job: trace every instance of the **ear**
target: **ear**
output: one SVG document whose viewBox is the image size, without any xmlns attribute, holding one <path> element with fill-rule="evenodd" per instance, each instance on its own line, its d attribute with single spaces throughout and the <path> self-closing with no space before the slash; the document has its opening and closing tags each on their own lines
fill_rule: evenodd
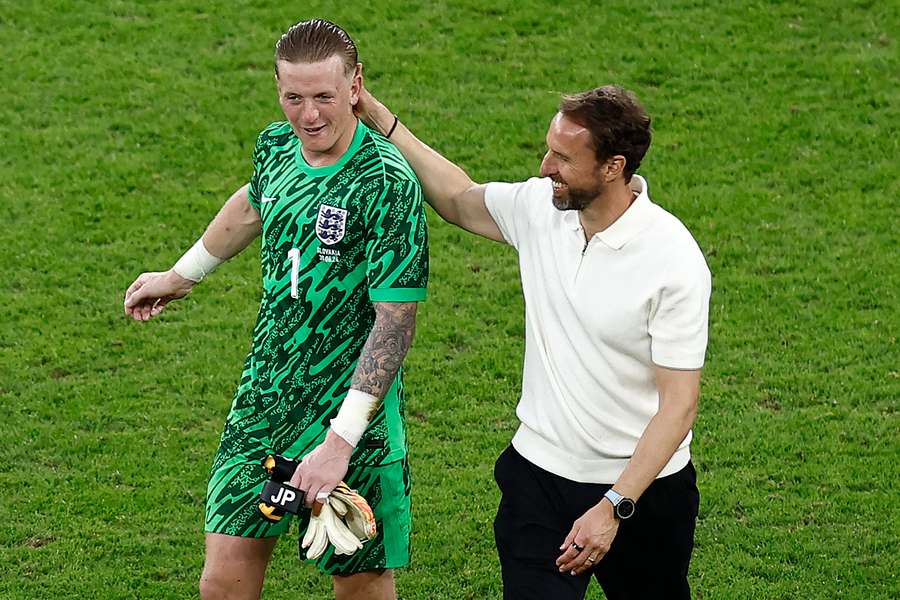
<svg viewBox="0 0 900 600">
<path fill-rule="evenodd" d="M 621 155 L 615 155 L 606 161 L 603 168 L 603 175 L 605 183 L 610 183 L 623 176 L 626 163 L 625 157 Z"/>
<path fill-rule="evenodd" d="M 357 63 L 355 69 L 351 82 L 350 95 L 350 100 L 351 106 L 355 106 L 358 102 L 360 93 L 363 86 L 363 63 Z"/>
</svg>

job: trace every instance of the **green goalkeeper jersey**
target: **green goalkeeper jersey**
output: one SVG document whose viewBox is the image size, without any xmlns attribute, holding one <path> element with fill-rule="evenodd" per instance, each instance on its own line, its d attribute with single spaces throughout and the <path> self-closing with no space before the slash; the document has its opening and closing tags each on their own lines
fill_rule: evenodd
<svg viewBox="0 0 900 600">
<path fill-rule="evenodd" d="M 252 428 L 261 443 L 287 455 L 302 457 L 322 441 L 348 390 L 357 361 L 375 320 L 374 302 L 411 302 L 425 299 L 428 273 L 427 235 L 421 185 L 400 152 L 382 136 L 358 121 L 351 145 L 334 166 L 311 167 L 301 155 L 301 143 L 286 121 L 269 125 L 258 138 L 254 154 L 254 173 L 249 186 L 249 201 L 262 218 L 262 300 L 252 344 L 221 442 L 226 446 L 232 428 L 236 444 Z M 406 452 L 402 369 L 356 448 L 350 464 L 383 464 L 402 458 Z"/>
</svg>

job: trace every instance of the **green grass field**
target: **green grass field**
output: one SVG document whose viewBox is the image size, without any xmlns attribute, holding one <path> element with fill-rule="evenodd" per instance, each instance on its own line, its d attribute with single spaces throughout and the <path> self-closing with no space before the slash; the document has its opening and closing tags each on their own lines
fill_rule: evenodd
<svg viewBox="0 0 900 600">
<path fill-rule="evenodd" d="M 0 0 L 0 410 L 0 598 L 192 598 L 203 559 L 202 513 L 207 472 L 250 339 L 259 294 L 257 246 L 253 246 L 153 323 L 130 323 L 121 312 L 123 290 L 140 271 L 165 269 L 193 242 L 228 195 L 251 175 L 250 153 L 258 130 L 279 117 L 270 58 L 279 33 L 299 19 L 322 15 L 344 25 L 359 43 L 369 85 L 418 135 L 482 180 L 517 180 L 536 173 L 558 94 L 614 81 L 636 91 L 654 118 L 655 140 L 641 172 L 651 183 L 654 200 L 682 218 L 704 250 L 714 277 L 709 352 L 693 449 L 703 495 L 691 575 L 695 597 L 705 599 L 900 598 L 900 353 L 898 349 L 898 202 L 900 191 L 900 5 L 886 1 L 749 2 L 499 1 L 327 3 L 187 2 Z M 524 329 L 515 254 L 508 248 L 473 238 L 430 215 L 432 252 L 430 298 L 421 308 L 417 339 L 407 362 L 411 454 L 414 479 L 414 564 L 397 575 L 400 598 L 493 600 L 502 594 L 491 526 L 498 497 L 492 478 L 493 462 L 515 430 Z M 295 534 L 280 544 L 265 587 L 267 598 L 328 598 L 331 582 L 297 561 Z M 587 597 L 603 597 L 595 584 Z"/>
</svg>

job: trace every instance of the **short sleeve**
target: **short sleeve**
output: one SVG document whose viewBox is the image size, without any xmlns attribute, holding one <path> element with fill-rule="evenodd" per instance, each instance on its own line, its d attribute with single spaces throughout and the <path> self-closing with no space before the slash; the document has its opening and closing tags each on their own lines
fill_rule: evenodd
<svg viewBox="0 0 900 600">
<path fill-rule="evenodd" d="M 267 185 L 269 176 L 266 174 L 267 164 L 271 162 L 270 158 L 293 134 L 287 121 L 273 122 L 261 132 L 257 139 L 252 156 L 253 170 L 248 191 L 249 202 L 259 213 L 261 199 Z"/>
<path fill-rule="evenodd" d="M 711 276 L 704 259 L 697 248 L 698 257 L 683 261 L 669 270 L 666 284 L 661 288 L 651 308 L 649 327 L 652 361 L 659 366 L 675 369 L 700 369 L 704 363 L 708 337 L 708 319 L 711 288 Z"/>
<path fill-rule="evenodd" d="M 416 179 L 408 179 L 389 182 L 370 206 L 367 216 L 367 229 L 366 250 L 369 296 L 372 302 L 408 302 L 424 300 L 426 296 L 428 273 L 428 241 L 422 188 Z"/>
<path fill-rule="evenodd" d="M 253 172 L 248 190 L 248 196 L 249 202 L 258 213 L 260 210 L 260 200 L 262 191 L 261 180 L 262 179 L 261 170 L 264 152 L 264 146 L 263 139 L 266 132 L 262 132 L 258 137 L 255 145 L 252 157 L 253 167 Z"/>
<path fill-rule="evenodd" d="M 552 199 L 552 185 L 549 179 L 531 178 L 524 182 L 514 183 L 493 182 L 486 185 L 485 192 L 485 204 L 488 211 L 500 230 L 506 242 L 518 249 L 520 242 L 527 236 L 535 211 L 541 208 L 542 202 L 550 203 Z"/>
</svg>

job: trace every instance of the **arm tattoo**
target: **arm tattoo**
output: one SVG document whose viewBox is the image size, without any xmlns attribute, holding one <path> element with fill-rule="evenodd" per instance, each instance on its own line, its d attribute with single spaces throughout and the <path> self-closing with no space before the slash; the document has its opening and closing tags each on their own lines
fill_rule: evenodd
<svg viewBox="0 0 900 600">
<path fill-rule="evenodd" d="M 351 387 L 383 399 L 392 383 L 412 342 L 415 330 L 417 302 L 394 303 L 390 302 L 375 302 L 376 315 L 375 322 L 362 351 L 351 382 Z"/>
</svg>

